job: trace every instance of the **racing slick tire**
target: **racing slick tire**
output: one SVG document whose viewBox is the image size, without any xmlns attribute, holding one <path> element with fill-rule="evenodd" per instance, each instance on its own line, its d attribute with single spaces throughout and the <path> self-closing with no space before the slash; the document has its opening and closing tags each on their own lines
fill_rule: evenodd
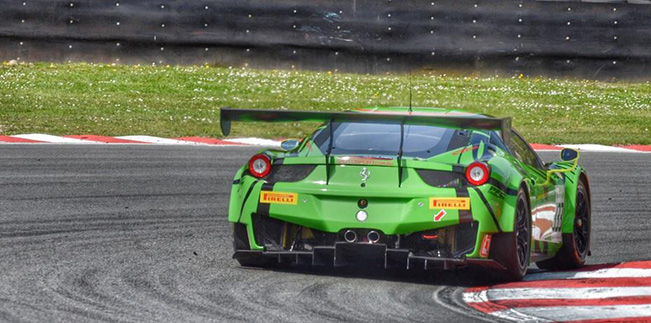
<svg viewBox="0 0 651 323">
<path fill-rule="evenodd" d="M 515 212 L 513 232 L 507 232 L 494 235 L 491 250 L 491 258 L 495 260 L 504 266 L 506 270 L 494 272 L 493 278 L 504 281 L 519 281 L 523 279 L 526 274 L 530 262 L 531 252 L 531 213 L 528 198 L 523 188 L 520 188 L 517 197 L 517 202 Z"/>
<path fill-rule="evenodd" d="M 574 228 L 572 233 L 566 233 L 562 235 L 562 247 L 553 258 L 536 262 L 537 268 L 553 270 L 566 269 L 575 269 L 584 265 L 586 257 L 589 253 L 590 247 L 591 213 L 591 207 L 590 200 L 586 186 L 583 179 L 578 181 L 575 213 Z"/>
<path fill-rule="evenodd" d="M 245 258 L 236 258 L 236 259 L 241 266 L 248 267 L 255 267 L 262 268 L 271 266 L 271 263 L 269 258 L 265 258 L 264 256 L 255 255 L 255 256 L 252 255 Z"/>
<path fill-rule="evenodd" d="M 233 227 L 233 245 L 236 252 L 240 250 L 250 250 L 250 246 L 248 238 L 248 235 L 245 224 L 236 223 Z M 271 265 L 271 259 L 257 254 L 249 254 L 247 255 L 241 255 L 235 258 L 241 266 L 250 267 L 266 267 Z"/>
</svg>

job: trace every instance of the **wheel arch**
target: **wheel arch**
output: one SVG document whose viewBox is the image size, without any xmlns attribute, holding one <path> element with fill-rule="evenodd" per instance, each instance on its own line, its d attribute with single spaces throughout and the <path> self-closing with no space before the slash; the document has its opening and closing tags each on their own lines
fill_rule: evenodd
<svg viewBox="0 0 651 323">
<path fill-rule="evenodd" d="M 576 197 L 579 181 L 584 181 L 584 182 L 590 203 L 591 200 L 589 180 L 586 172 L 582 167 L 578 166 L 574 171 L 565 173 L 565 190 L 564 209 L 562 225 L 562 233 L 572 233 L 574 229 L 574 224 L 576 205 Z"/>
<path fill-rule="evenodd" d="M 242 179 L 244 171 L 247 169 L 247 165 L 244 165 L 237 171 L 235 175 L 231 186 L 231 190 L 229 198 L 228 218 L 230 222 L 234 223 L 238 221 L 240 214 L 241 205 L 243 201 L 240 195 L 240 191 L 244 189 L 246 185 L 243 183 Z"/>
<path fill-rule="evenodd" d="M 504 232 L 512 232 L 514 227 L 515 216 L 517 199 L 517 193 L 513 195 L 509 195 L 504 199 L 502 207 L 502 212 L 500 218 L 499 217 L 500 226 Z M 517 187 L 519 192 L 521 188 L 525 194 L 531 208 L 531 184 L 527 178 L 522 176 L 519 176 L 511 181 L 512 188 Z"/>
<path fill-rule="evenodd" d="M 530 199 L 531 193 L 530 184 L 528 180 L 524 179 L 523 179 L 520 184 L 519 189 L 523 189 L 525 193 L 527 199 L 529 203 L 529 206 L 531 206 L 531 197 Z"/>
<path fill-rule="evenodd" d="M 583 181 L 588 195 L 588 201 L 591 203 L 588 205 L 592 206 L 591 201 L 592 196 L 591 195 L 591 190 L 590 185 L 589 178 L 584 168 L 579 175 L 579 180 Z"/>
</svg>

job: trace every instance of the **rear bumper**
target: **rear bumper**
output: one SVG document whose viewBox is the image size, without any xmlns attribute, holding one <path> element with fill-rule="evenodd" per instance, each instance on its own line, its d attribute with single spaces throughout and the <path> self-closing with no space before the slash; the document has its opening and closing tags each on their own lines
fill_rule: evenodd
<svg viewBox="0 0 651 323">
<path fill-rule="evenodd" d="M 371 267 L 409 269 L 440 269 L 449 270 L 470 265 L 474 265 L 499 269 L 505 269 L 502 265 L 491 259 L 478 259 L 462 257 L 456 258 L 427 257 L 413 254 L 410 250 L 389 248 L 384 244 L 357 243 L 337 242 L 332 246 L 318 246 L 309 251 L 275 251 L 237 250 L 233 255 L 233 259 L 243 259 L 261 257 L 267 258 L 272 262 L 276 262 L 280 264 L 287 264 L 342 267 L 352 265 L 363 265 Z"/>
</svg>

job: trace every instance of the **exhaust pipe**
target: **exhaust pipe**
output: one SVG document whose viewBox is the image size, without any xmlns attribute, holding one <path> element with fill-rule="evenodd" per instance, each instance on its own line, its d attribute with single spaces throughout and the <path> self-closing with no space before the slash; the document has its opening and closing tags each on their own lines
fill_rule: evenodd
<svg viewBox="0 0 651 323">
<path fill-rule="evenodd" d="M 347 230 L 344 234 L 344 240 L 349 243 L 351 243 L 356 242 L 358 237 L 356 232 L 352 230 Z"/>
<path fill-rule="evenodd" d="M 368 241 L 372 244 L 377 243 L 380 239 L 380 235 L 378 232 L 374 231 L 369 231 L 367 235 L 367 237 Z"/>
</svg>

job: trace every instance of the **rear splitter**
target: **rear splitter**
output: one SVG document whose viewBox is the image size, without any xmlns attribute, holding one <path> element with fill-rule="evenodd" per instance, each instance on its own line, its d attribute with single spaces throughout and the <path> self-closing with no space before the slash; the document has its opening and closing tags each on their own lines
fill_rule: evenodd
<svg viewBox="0 0 651 323">
<path fill-rule="evenodd" d="M 450 270 L 471 265 L 500 269 L 505 269 L 502 265 L 491 259 L 478 259 L 462 257 L 433 257 L 414 254 L 411 250 L 389 248 L 384 244 L 356 243 L 338 242 L 333 246 L 316 246 L 310 251 L 272 251 L 238 250 L 233 254 L 233 259 L 246 259 L 264 257 L 282 264 L 341 267 L 358 264 L 362 264 L 376 267 L 414 269 L 439 269 Z"/>
</svg>

